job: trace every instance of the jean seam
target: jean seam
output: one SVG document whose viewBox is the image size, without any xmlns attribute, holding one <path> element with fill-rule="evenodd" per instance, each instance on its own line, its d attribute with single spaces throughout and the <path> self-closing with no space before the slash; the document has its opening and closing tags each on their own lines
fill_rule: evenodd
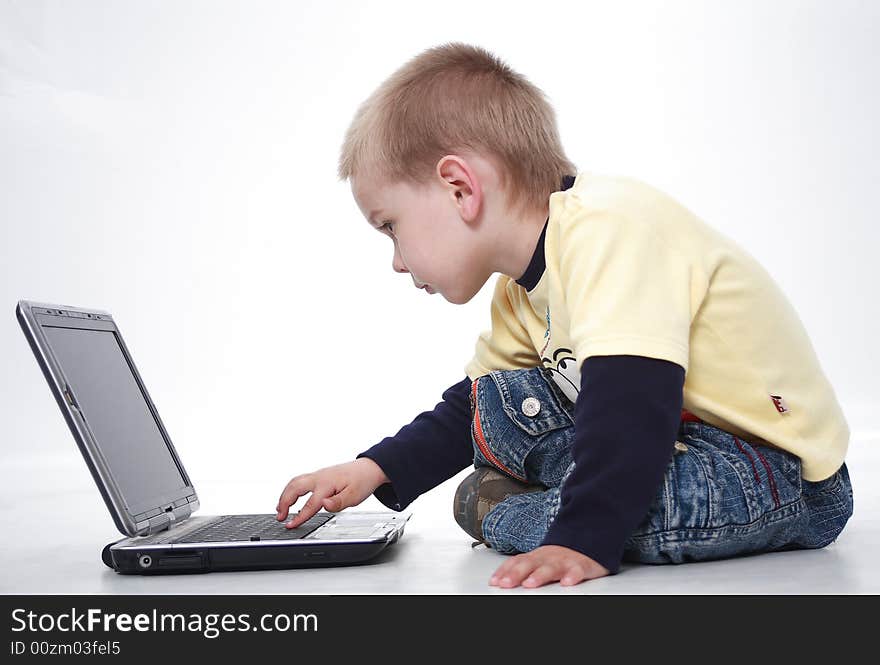
<svg viewBox="0 0 880 665">
<path fill-rule="evenodd" d="M 686 526 L 630 536 L 629 540 L 638 541 L 654 538 L 658 536 L 667 536 L 671 534 L 695 533 L 705 537 L 711 534 L 732 530 L 741 530 L 746 531 L 756 526 L 769 526 L 806 510 L 806 504 L 800 501 L 788 503 L 764 513 L 759 517 L 746 523 L 731 523 L 720 526 L 706 527 L 696 527 Z M 801 510 L 794 510 L 800 505 Z"/>
<path fill-rule="evenodd" d="M 774 507 L 779 508 L 780 504 L 779 494 L 772 467 L 765 457 L 761 453 L 757 448 L 753 448 L 765 469 L 766 474 L 770 488 L 772 498 L 774 502 Z"/>
<path fill-rule="evenodd" d="M 666 509 L 663 521 L 664 532 L 665 531 L 669 530 L 672 512 L 672 489 L 671 476 L 676 473 L 674 462 L 672 463 L 670 473 L 664 475 L 664 486 Z"/>
<path fill-rule="evenodd" d="M 684 454 L 692 456 L 696 461 L 705 481 L 706 488 L 707 514 L 707 522 L 712 523 L 714 516 L 714 504 L 715 500 L 713 486 L 709 479 L 709 475 L 707 471 L 701 455 L 689 447 L 687 451 L 684 451 Z M 711 445 L 703 441 L 697 437 L 693 438 L 707 445 Z"/>
<path fill-rule="evenodd" d="M 715 446 L 718 451 L 719 456 L 732 471 L 739 485 L 741 493 L 745 500 L 745 504 L 748 514 L 751 523 L 757 519 L 756 514 L 762 513 L 761 509 L 759 493 L 756 491 L 758 487 L 752 488 L 745 482 L 740 467 L 736 464 L 743 461 L 732 454 L 728 454 L 723 450 Z M 779 503 L 774 494 L 771 498 L 773 499 L 773 511 L 779 507 Z M 765 469 L 769 475 L 769 470 L 767 470 L 765 464 Z M 763 485 L 759 481 L 758 486 Z"/>
</svg>

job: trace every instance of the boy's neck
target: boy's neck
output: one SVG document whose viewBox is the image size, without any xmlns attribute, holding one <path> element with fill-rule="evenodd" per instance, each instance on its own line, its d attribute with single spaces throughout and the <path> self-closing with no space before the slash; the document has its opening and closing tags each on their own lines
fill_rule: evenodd
<svg viewBox="0 0 880 665">
<path fill-rule="evenodd" d="M 536 273 L 543 268 L 543 255 L 536 260 L 536 265 L 532 267 L 532 261 L 535 256 L 544 229 L 549 220 L 549 198 L 543 209 L 517 214 L 504 215 L 500 223 L 496 223 L 496 231 L 493 245 L 489 250 L 496 258 L 494 271 L 503 273 L 518 282 L 530 268 Z M 576 175 L 565 175 L 560 184 L 559 191 L 564 191 L 574 186 Z M 529 280 L 538 275 L 529 275 Z M 511 219 L 516 220 L 512 224 Z"/>
<path fill-rule="evenodd" d="M 493 253 L 496 257 L 495 272 L 500 272 L 515 280 L 519 279 L 526 271 L 530 264 L 549 214 L 549 204 L 546 210 L 522 214 L 518 218 L 512 225 L 508 219 L 504 224 L 499 225 L 499 231 L 495 236 L 495 247 Z"/>
</svg>

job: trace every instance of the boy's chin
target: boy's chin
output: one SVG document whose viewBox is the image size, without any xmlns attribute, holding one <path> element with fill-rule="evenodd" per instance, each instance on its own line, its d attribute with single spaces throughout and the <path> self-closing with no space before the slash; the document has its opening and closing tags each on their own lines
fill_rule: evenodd
<svg viewBox="0 0 880 665">
<path fill-rule="evenodd" d="M 442 295 L 449 303 L 453 304 L 462 305 L 470 302 L 479 291 L 479 288 L 475 291 L 471 289 L 461 289 L 454 291 L 439 291 L 435 292 Z"/>
<path fill-rule="evenodd" d="M 446 293 L 441 293 L 448 303 L 460 305 L 469 302 L 470 298 L 466 299 L 463 298 L 445 294 Z"/>
</svg>

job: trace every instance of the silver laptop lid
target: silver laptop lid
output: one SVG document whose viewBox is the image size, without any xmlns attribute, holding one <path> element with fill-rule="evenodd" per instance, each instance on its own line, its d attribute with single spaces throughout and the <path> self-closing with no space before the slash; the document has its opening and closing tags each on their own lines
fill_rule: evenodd
<svg viewBox="0 0 880 665">
<path fill-rule="evenodd" d="M 199 508 L 197 495 L 140 377 L 117 326 L 107 311 L 21 300 L 16 309 L 16 316 L 120 532 L 130 536 L 153 533 L 185 519 Z"/>
</svg>

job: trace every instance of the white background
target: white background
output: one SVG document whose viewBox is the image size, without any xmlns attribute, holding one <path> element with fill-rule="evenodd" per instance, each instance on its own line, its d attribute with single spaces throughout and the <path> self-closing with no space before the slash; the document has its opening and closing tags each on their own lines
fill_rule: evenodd
<svg viewBox="0 0 880 665">
<path fill-rule="evenodd" d="M 425 48 L 456 39 L 487 47 L 542 88 L 554 104 L 565 149 L 579 169 L 637 177 L 665 190 L 755 256 L 779 282 L 799 313 L 852 426 L 854 448 L 880 431 L 878 272 L 877 186 L 880 181 L 878 3 L 866 0 L 743 2 L 252 2 L 0 2 L 0 340 L 4 474 L 36 492 L 48 492 L 31 461 L 57 465 L 67 489 L 95 494 L 95 517 L 113 528 L 13 314 L 19 298 L 105 309 L 114 315 L 166 426 L 202 497 L 203 507 L 270 512 L 290 476 L 351 458 L 437 403 L 443 390 L 462 378 L 478 332 L 487 326 L 491 282 L 465 307 L 415 289 L 409 276 L 392 273 L 390 241 L 369 228 L 335 170 L 342 137 L 358 104 L 392 71 Z M 445 505 L 455 487 L 448 483 L 438 490 Z"/>
</svg>

